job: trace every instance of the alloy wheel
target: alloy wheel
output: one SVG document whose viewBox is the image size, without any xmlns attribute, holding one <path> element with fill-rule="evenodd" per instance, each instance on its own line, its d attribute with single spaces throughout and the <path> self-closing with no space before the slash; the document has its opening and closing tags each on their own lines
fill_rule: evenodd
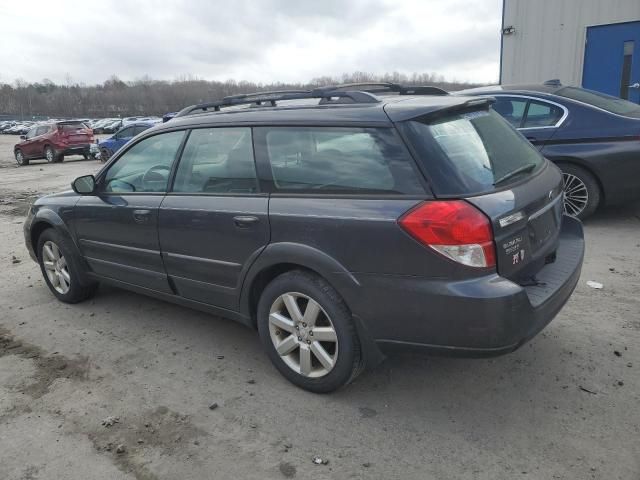
<svg viewBox="0 0 640 480">
<path fill-rule="evenodd" d="M 589 196 L 587 187 L 581 179 L 575 175 L 569 173 L 563 172 L 564 205 L 564 211 L 567 215 L 575 217 L 579 216 L 584 211 L 588 204 Z"/>
<path fill-rule="evenodd" d="M 15 155 L 18 165 L 23 165 L 24 161 L 24 157 L 22 152 L 19 150 L 18 150 Z"/>
<path fill-rule="evenodd" d="M 272 304 L 269 316 L 269 327 L 270 337 L 276 351 L 287 366 L 300 375 L 312 378 L 318 378 L 327 375 L 335 366 L 338 356 L 338 341 L 336 331 L 329 316 L 319 304 L 309 296 L 295 292 L 288 292 L 279 296 Z"/>
<path fill-rule="evenodd" d="M 44 242 L 42 253 L 43 263 L 46 274 L 52 287 L 60 294 L 65 294 L 69 291 L 71 282 L 70 274 L 66 260 L 59 248 L 55 243 L 51 241 Z"/>
</svg>

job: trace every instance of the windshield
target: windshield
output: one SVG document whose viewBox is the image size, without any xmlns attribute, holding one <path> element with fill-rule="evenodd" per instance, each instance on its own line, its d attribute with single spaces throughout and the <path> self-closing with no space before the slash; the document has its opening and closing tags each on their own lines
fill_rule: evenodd
<svg viewBox="0 0 640 480">
<path fill-rule="evenodd" d="M 482 110 L 448 116 L 431 122 L 425 121 L 409 121 L 409 134 L 431 179 L 434 193 L 442 195 L 465 195 L 485 193 L 520 180 L 538 170 L 544 163 L 544 159 L 528 141 L 493 110 Z"/>
<path fill-rule="evenodd" d="M 591 90 L 573 87 L 565 87 L 554 93 L 557 95 L 585 103 L 605 110 L 611 113 L 634 118 L 640 118 L 640 106 L 632 102 Z"/>
</svg>

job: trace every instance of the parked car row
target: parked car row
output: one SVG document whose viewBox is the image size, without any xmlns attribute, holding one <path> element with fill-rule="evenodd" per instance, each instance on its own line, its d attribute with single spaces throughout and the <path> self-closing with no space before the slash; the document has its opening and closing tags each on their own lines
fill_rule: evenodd
<svg viewBox="0 0 640 480">
<path fill-rule="evenodd" d="M 44 121 L 24 121 L 10 120 L 0 121 L 0 133 L 5 134 L 25 135 L 34 125 L 47 124 L 58 121 L 78 121 L 82 123 L 93 130 L 95 134 L 114 133 L 123 128 L 134 123 L 138 123 L 155 124 L 163 122 L 163 118 L 152 116 L 134 116 L 125 118 L 79 119 L 51 119 Z"/>
<path fill-rule="evenodd" d="M 35 122 L 24 122 L 8 121 L 0 122 L 0 133 L 5 134 L 23 135 L 33 126 Z"/>
<path fill-rule="evenodd" d="M 145 117 L 137 117 L 115 118 L 109 118 L 96 120 L 88 123 L 88 126 L 93 129 L 94 133 L 98 134 L 107 133 L 115 133 L 121 129 L 135 123 L 144 123 L 154 125 L 152 124 L 162 123 L 162 118 L 153 116 L 149 116 Z"/>
</svg>

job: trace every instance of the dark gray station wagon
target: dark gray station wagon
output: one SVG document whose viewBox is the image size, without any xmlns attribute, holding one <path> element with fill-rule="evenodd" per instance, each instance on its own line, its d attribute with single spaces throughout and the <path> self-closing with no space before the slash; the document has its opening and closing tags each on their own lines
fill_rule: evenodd
<svg viewBox="0 0 640 480">
<path fill-rule="evenodd" d="M 235 96 L 185 109 L 173 120 L 139 134 L 95 175 L 76 178 L 71 191 L 39 198 L 32 207 L 24 228 L 27 247 L 39 265 L 54 296 L 70 304 L 90 297 L 100 281 L 228 317 L 257 329 L 267 352 L 277 369 L 294 384 L 315 392 L 329 392 L 353 380 L 365 365 L 372 365 L 391 347 L 418 347 L 447 354 L 496 355 L 513 351 L 547 325 L 570 297 L 580 274 L 584 250 L 581 222 L 562 214 L 562 174 L 492 109 L 490 99 L 452 96 L 433 88 L 382 84 L 329 87 L 308 91 L 280 92 Z"/>
</svg>

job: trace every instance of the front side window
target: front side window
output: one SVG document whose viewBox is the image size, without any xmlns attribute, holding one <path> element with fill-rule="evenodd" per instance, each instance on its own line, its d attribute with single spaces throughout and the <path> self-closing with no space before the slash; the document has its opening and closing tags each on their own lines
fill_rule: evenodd
<svg viewBox="0 0 640 480">
<path fill-rule="evenodd" d="M 134 135 L 134 128 L 132 127 L 128 127 L 121 130 L 116 134 L 116 138 L 119 139 L 127 138 L 135 136 Z"/>
<path fill-rule="evenodd" d="M 530 100 L 525 121 L 523 125 L 524 128 L 538 128 L 542 127 L 555 126 L 562 117 L 564 112 L 560 107 L 544 102 Z"/>
<path fill-rule="evenodd" d="M 432 180 L 432 186 L 436 194 L 447 195 L 464 195 L 485 193 L 507 185 L 539 170 L 544 163 L 544 159 L 537 150 L 518 132 L 509 126 L 499 114 L 492 110 L 481 110 L 451 115 L 431 121 L 427 119 L 407 122 L 407 131 L 424 165 Z"/>
<path fill-rule="evenodd" d="M 136 136 L 149 128 L 151 127 L 144 125 L 138 125 L 140 126 L 135 126 L 132 133 L 132 136 Z"/>
<path fill-rule="evenodd" d="M 166 191 L 170 170 L 184 136 L 184 131 L 174 131 L 145 138 L 126 151 L 108 170 L 103 182 L 103 190 L 107 192 L 121 193 L 142 192 L 162 192 Z"/>
<path fill-rule="evenodd" d="M 31 128 L 26 134 L 26 138 L 29 139 L 30 139 L 36 136 L 37 128 L 35 127 L 33 128 Z"/>
<path fill-rule="evenodd" d="M 298 193 L 349 193 L 423 194 L 424 190 L 419 180 L 411 158 L 404 147 L 391 129 L 338 127 L 271 127 L 260 130 L 264 135 L 265 148 L 269 159 L 275 191 Z"/>
<path fill-rule="evenodd" d="M 220 128 L 193 129 L 188 139 L 177 170 L 173 191 L 178 192 L 203 193 L 251 194 L 257 192 L 257 181 L 250 128 L 245 127 L 235 128 Z"/>
<path fill-rule="evenodd" d="M 49 130 L 49 128 L 48 126 L 44 126 L 42 127 L 38 127 L 38 128 L 35 135 L 38 136 L 46 134 Z"/>
</svg>

